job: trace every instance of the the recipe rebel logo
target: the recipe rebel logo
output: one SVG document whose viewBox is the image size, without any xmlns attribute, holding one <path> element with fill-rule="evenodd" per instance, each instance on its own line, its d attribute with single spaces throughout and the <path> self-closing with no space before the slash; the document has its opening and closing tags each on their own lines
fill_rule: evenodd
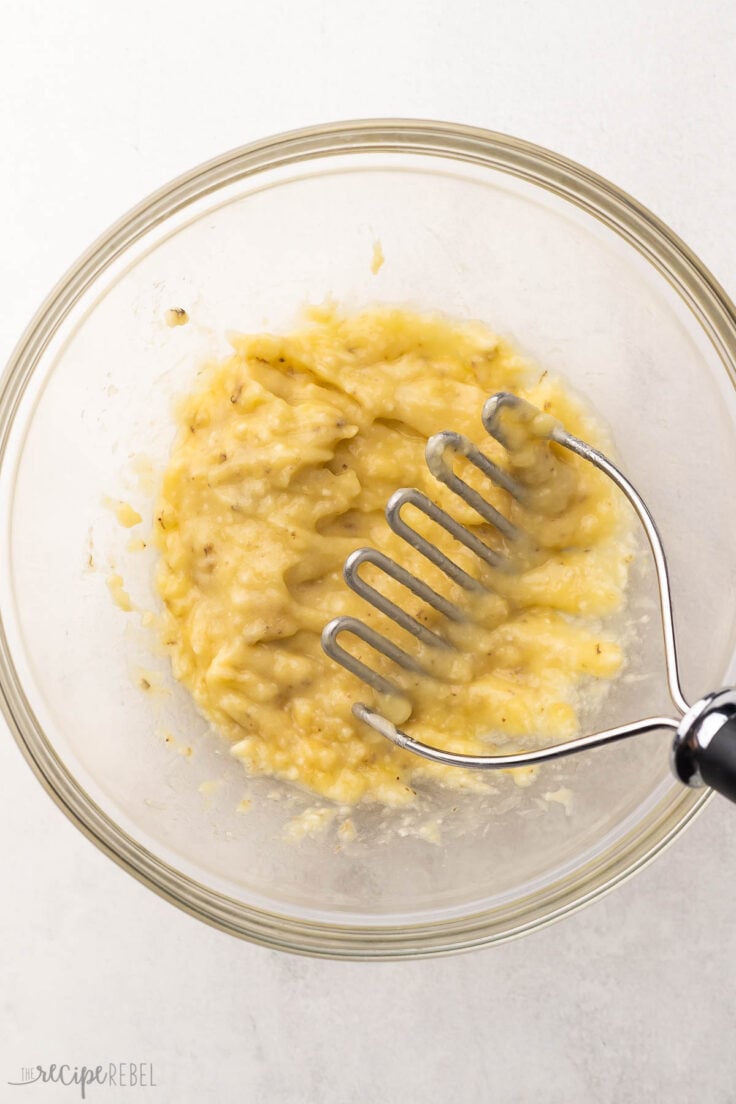
<svg viewBox="0 0 736 1104">
<path fill-rule="evenodd" d="M 53 1063 L 47 1066 L 35 1065 L 22 1067 L 19 1079 L 7 1081 L 8 1086 L 19 1087 L 40 1083 L 57 1086 L 76 1087 L 82 1100 L 87 1100 L 87 1090 L 91 1087 L 145 1089 L 157 1087 L 152 1062 L 110 1062 L 94 1066 L 62 1064 Z"/>
</svg>

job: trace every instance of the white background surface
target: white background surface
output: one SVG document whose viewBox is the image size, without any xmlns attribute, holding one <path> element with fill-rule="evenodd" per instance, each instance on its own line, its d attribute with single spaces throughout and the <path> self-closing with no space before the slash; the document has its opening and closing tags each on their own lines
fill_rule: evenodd
<svg viewBox="0 0 736 1104">
<path fill-rule="evenodd" d="M 279 955 L 234 940 L 179 913 L 119 871 L 72 828 L 43 792 L 3 728 L 0 732 L 0 1101 L 78 1099 L 75 1089 L 7 1087 L 25 1064 L 61 1062 L 153 1061 L 156 1090 L 89 1089 L 87 1098 L 104 1104 L 146 1097 L 164 1102 L 476 1102 L 731 1104 L 736 1098 L 736 815 L 720 798 L 658 862 L 615 893 L 562 924 L 515 943 L 453 959 L 399 964 L 329 963 Z M 621 0 L 617 3 L 444 0 L 351 0 L 179 3 L 3 0 L 0 36 L 0 361 L 4 359 L 38 302 L 79 252 L 121 212 L 174 175 L 230 147 L 288 128 L 339 118 L 398 115 L 448 119 L 502 130 L 556 149 L 607 176 L 653 209 L 684 237 L 732 294 L 736 293 L 736 131 L 736 17 L 730 0 Z"/>
</svg>

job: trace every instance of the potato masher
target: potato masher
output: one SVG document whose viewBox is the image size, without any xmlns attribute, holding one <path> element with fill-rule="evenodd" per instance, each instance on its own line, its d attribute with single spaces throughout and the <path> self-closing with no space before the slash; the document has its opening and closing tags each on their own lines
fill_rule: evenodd
<svg viewBox="0 0 736 1104">
<path fill-rule="evenodd" d="M 631 503 L 646 533 L 654 560 L 660 602 L 668 690 L 678 718 L 654 715 L 551 746 L 509 755 L 471 755 L 451 753 L 412 738 L 378 711 L 358 702 L 353 705 L 354 715 L 400 747 L 437 763 L 475 769 L 506 769 L 537 764 L 655 730 L 674 730 L 670 764 L 677 778 L 690 787 L 709 786 L 736 802 L 736 688 L 717 689 L 689 705 L 681 690 L 667 560 L 652 514 L 633 485 L 604 454 L 566 431 L 562 424 L 517 395 L 500 392 L 487 399 L 481 416 L 485 430 L 511 454 L 533 435 L 538 440 L 556 443 L 594 465 L 614 482 Z M 464 456 L 482 475 L 523 503 L 529 490 L 512 475 L 497 466 L 463 435 L 446 431 L 429 438 L 425 457 L 431 474 L 463 500 L 510 543 L 524 535 L 454 471 L 453 457 Z M 442 644 L 441 638 L 363 579 L 358 572 L 363 563 L 371 563 L 444 616 L 456 622 L 464 617 L 457 606 L 382 552 L 365 547 L 350 554 L 344 565 L 344 580 L 355 591 L 403 629 L 427 644 Z M 414 488 L 397 489 L 387 504 L 386 517 L 393 531 L 466 590 L 478 589 L 480 584 L 402 518 L 402 509 L 410 503 L 492 567 L 503 567 L 503 556 Z M 346 650 L 339 641 L 340 634 L 351 634 L 407 671 L 425 673 L 413 656 L 359 619 L 345 616 L 332 620 L 322 631 L 322 645 L 327 655 L 383 695 L 399 694 L 398 687 Z"/>
</svg>

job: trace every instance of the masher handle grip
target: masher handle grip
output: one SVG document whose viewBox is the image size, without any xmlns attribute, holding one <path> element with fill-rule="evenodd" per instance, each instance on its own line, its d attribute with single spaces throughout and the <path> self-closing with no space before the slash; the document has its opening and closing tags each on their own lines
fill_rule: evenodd
<svg viewBox="0 0 736 1104">
<path fill-rule="evenodd" d="M 710 740 L 706 747 L 700 749 L 697 754 L 696 761 L 703 782 L 736 804 L 736 718 L 727 721 Z"/>
<path fill-rule="evenodd" d="M 707 785 L 736 804 L 736 686 L 711 693 L 693 705 L 683 719 L 674 741 L 672 763 L 676 775 L 686 784 L 692 787 Z"/>
</svg>

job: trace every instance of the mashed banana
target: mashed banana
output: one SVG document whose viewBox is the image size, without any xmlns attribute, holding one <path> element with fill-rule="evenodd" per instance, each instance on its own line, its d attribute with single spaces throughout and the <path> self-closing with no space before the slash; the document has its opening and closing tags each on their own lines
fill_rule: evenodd
<svg viewBox="0 0 736 1104">
<path fill-rule="evenodd" d="M 384 551 L 461 607 L 469 619 L 455 626 L 385 577 L 365 575 L 388 596 L 459 647 L 444 656 L 439 678 L 409 676 L 358 645 L 355 652 L 401 686 L 414 708 L 403 729 L 416 737 L 457 752 L 474 753 L 534 745 L 575 735 L 581 686 L 617 675 L 622 663 L 621 646 L 602 631 L 602 621 L 621 607 L 631 553 L 630 531 L 614 487 L 588 464 L 545 441 L 510 455 L 486 434 L 480 419 L 485 398 L 499 389 L 517 392 L 588 440 L 600 441 L 601 430 L 562 384 L 530 366 L 512 347 L 478 324 L 452 324 L 440 318 L 387 309 L 348 316 L 327 309 L 312 312 L 309 325 L 295 334 L 237 337 L 232 357 L 204 368 L 194 392 L 180 406 L 181 428 L 165 475 L 155 531 L 160 554 L 157 584 L 166 609 L 165 637 L 175 674 L 250 771 L 278 776 L 338 802 L 374 801 L 395 806 L 413 800 L 413 783 L 424 776 L 456 787 L 481 783 L 477 775 L 428 763 L 397 748 L 352 717 L 353 702 L 377 703 L 375 693 L 323 655 L 319 638 L 326 621 L 341 614 L 358 616 L 437 669 L 436 650 L 419 644 L 344 586 L 341 567 L 350 551 L 368 545 Z M 540 509 L 528 510 L 466 466 L 457 472 L 530 536 L 528 554 L 515 572 L 492 570 L 417 512 L 406 519 L 489 589 L 483 598 L 455 584 L 390 530 L 383 515 L 387 500 L 399 486 L 417 487 L 498 551 L 509 552 L 500 534 L 430 475 L 423 456 L 427 438 L 443 428 L 463 433 L 535 491 Z"/>
</svg>

